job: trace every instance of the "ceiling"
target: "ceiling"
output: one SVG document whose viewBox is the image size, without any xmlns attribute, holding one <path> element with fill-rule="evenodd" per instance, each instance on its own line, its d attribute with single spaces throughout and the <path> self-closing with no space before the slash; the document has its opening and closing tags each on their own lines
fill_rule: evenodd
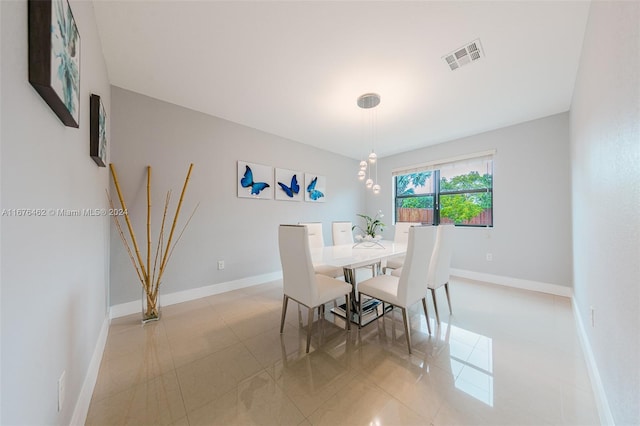
<svg viewBox="0 0 640 426">
<path fill-rule="evenodd" d="M 374 142 L 377 154 L 382 157 L 569 110 L 590 3 L 566 1 L 473 1 L 469 2 L 385 1 L 259 1 L 97 1 L 94 6 L 110 81 L 114 85 L 356 159 L 364 158 Z M 476 39 L 480 39 L 484 57 L 452 72 L 443 57 Z M 381 104 L 373 110 L 364 111 L 357 106 L 357 96 L 371 91 L 381 94 Z M 371 133 L 370 112 L 376 113 L 375 131 Z"/>
</svg>

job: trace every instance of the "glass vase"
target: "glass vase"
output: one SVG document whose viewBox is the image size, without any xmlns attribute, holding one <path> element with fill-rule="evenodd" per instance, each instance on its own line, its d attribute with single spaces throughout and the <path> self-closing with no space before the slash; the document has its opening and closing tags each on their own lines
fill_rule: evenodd
<svg viewBox="0 0 640 426">
<path fill-rule="evenodd" d="M 143 288 L 141 297 L 142 303 L 142 323 L 145 324 L 149 322 L 156 321 L 160 320 L 160 309 L 159 298 L 158 294 L 154 299 L 153 295 L 147 294 Z"/>
</svg>

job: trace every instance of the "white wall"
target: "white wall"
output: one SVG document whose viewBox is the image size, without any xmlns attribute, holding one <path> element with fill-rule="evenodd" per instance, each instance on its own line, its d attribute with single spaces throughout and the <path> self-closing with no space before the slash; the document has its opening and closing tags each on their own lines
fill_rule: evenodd
<svg viewBox="0 0 640 426">
<path fill-rule="evenodd" d="M 109 217 L 9 217 L 5 216 L 1 219 L 2 281 L 1 319 L 2 361 L 2 411 L 0 423 L 39 425 L 69 424 L 107 313 L 107 294 L 109 251 Z M 108 184 L 106 169 L 97 167 L 89 155 L 89 99 L 91 93 L 100 94 L 109 115 L 110 92 L 91 2 L 70 1 L 81 38 L 81 78 L 80 129 L 65 127 L 28 82 L 27 39 L 27 1 L 1 1 L 1 109 L 1 201 L 3 209 L 22 208 L 106 208 L 105 192 Z M 66 371 L 66 400 L 61 413 L 57 411 L 57 380 Z"/>
<path fill-rule="evenodd" d="M 112 86 L 112 156 L 139 241 L 146 241 L 146 164 L 153 167 L 152 192 L 154 237 L 158 232 L 165 192 L 172 187 L 175 207 L 190 162 L 195 164 L 181 214 L 182 224 L 199 201 L 200 205 L 168 265 L 161 293 L 167 294 L 274 272 L 281 270 L 277 245 L 277 228 L 279 223 L 296 223 L 300 221 L 320 221 L 324 223 L 325 243 L 331 244 L 330 223 L 334 220 L 354 220 L 365 204 L 365 194 L 355 177 L 357 161 L 221 119 Z M 237 198 L 236 164 L 238 160 L 326 175 L 327 180 L 326 203 L 316 203 Z M 112 228 L 111 263 L 111 305 L 140 300 L 141 292 L 134 270 L 117 234 Z M 217 260 L 226 260 L 226 269 L 217 271 Z"/>
<path fill-rule="evenodd" d="M 586 332 L 615 423 L 619 425 L 640 424 L 640 156 L 640 2 L 592 2 L 571 110 L 571 138 L 575 296 L 578 313 L 586 326 Z M 590 306 L 595 308 L 595 327 L 590 327 Z"/>
<path fill-rule="evenodd" d="M 571 227 L 568 114 L 564 113 L 384 158 L 380 162 L 378 170 L 383 191 L 377 196 L 369 195 L 367 201 L 370 212 L 380 209 L 385 213 L 388 225 L 393 224 L 393 188 L 391 169 L 493 149 L 497 150 L 494 160 L 494 228 L 458 228 L 456 248 L 452 260 L 453 268 L 499 276 L 562 286 L 572 286 Z M 393 238 L 393 227 L 385 231 L 386 237 Z M 485 255 L 492 252 L 493 262 L 487 262 Z"/>
</svg>

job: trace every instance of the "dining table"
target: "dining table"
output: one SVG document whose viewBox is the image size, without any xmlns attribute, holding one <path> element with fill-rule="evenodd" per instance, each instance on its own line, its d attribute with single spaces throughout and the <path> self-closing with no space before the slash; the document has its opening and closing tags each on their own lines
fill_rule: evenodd
<svg viewBox="0 0 640 426">
<path fill-rule="evenodd" d="M 391 310 L 392 306 L 386 305 L 375 299 L 363 300 L 362 312 L 359 311 L 359 297 L 357 289 L 356 269 L 363 267 L 372 266 L 373 275 L 379 274 L 381 270 L 381 264 L 388 259 L 406 254 L 407 248 L 407 243 L 399 243 L 389 240 L 374 240 L 369 241 L 361 241 L 354 243 L 314 248 L 310 248 L 313 265 L 326 265 L 338 268 L 343 268 L 345 281 L 352 285 L 351 304 L 351 321 L 357 323 L 362 314 L 362 326 L 367 324 L 383 314 L 383 309 Z M 338 316 L 346 317 L 346 305 L 335 306 L 331 311 Z"/>
</svg>

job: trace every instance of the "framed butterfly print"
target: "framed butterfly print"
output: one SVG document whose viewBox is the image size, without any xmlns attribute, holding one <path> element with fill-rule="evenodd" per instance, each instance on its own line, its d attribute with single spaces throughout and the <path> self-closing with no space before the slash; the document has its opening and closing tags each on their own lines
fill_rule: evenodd
<svg viewBox="0 0 640 426">
<path fill-rule="evenodd" d="M 90 97 L 90 155 L 99 167 L 105 167 L 107 162 L 106 153 L 107 149 L 106 126 L 106 115 L 104 106 L 99 95 L 92 94 Z"/>
<path fill-rule="evenodd" d="M 305 192 L 305 201 L 314 202 L 326 202 L 326 195 L 325 197 L 326 190 L 326 178 L 327 177 L 308 173 L 305 173 L 305 184 L 304 188 Z"/>
<path fill-rule="evenodd" d="M 273 199 L 273 167 L 241 161 L 238 161 L 237 166 L 237 183 L 238 197 L 243 198 L 269 199 Z"/>
<path fill-rule="evenodd" d="M 304 190 L 304 181 L 303 183 L 304 176 L 302 172 L 285 169 L 275 168 L 275 184 L 274 188 L 276 200 L 297 201 L 302 201 Z"/>
<path fill-rule="evenodd" d="M 66 126 L 79 128 L 80 95 L 80 37 L 73 14 L 67 0 L 29 0 L 28 5 L 29 82 L 35 89 L 58 117 Z"/>
</svg>

